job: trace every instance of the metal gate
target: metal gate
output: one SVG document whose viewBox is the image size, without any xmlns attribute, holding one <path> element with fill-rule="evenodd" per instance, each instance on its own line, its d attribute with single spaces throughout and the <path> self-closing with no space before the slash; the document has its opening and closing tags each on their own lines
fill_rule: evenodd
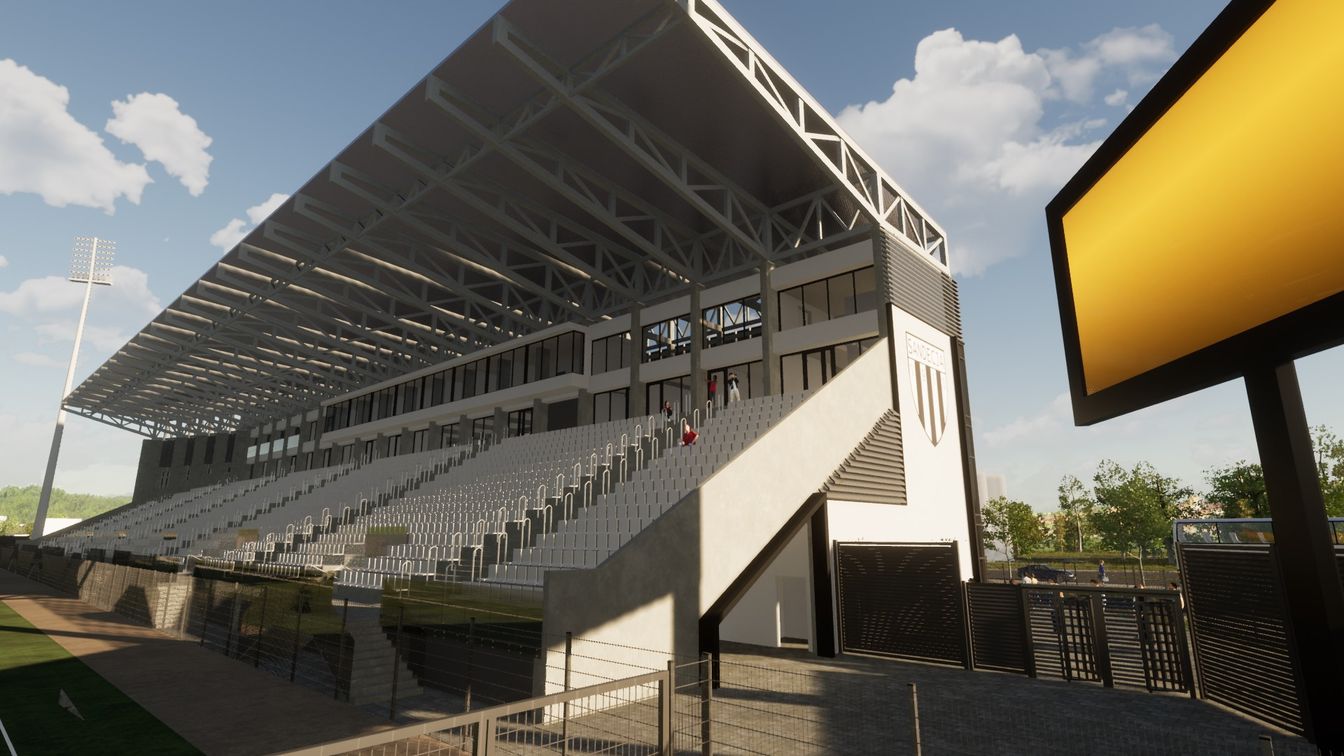
<svg viewBox="0 0 1344 756">
<path fill-rule="evenodd" d="M 966 628 L 957 544 L 836 543 L 835 552 L 838 592 L 841 650 L 961 665 L 967 664 Z"/>
<path fill-rule="evenodd" d="M 1299 680 L 1286 623 L 1273 547 L 1257 545 L 1204 545 L 1182 544 L 1179 551 L 1189 604 L 1188 608 L 1201 696 L 1300 735 L 1305 730 L 1298 695 Z"/>
</svg>

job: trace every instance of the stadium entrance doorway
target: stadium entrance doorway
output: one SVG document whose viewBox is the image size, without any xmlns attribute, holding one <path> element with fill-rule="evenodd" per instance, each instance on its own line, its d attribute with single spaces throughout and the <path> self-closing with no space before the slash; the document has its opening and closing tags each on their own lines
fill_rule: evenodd
<svg viewBox="0 0 1344 756">
<path fill-rule="evenodd" d="M 930 662 L 967 665 L 966 625 L 956 542 L 931 544 L 835 543 L 841 651 L 865 653 Z"/>
</svg>

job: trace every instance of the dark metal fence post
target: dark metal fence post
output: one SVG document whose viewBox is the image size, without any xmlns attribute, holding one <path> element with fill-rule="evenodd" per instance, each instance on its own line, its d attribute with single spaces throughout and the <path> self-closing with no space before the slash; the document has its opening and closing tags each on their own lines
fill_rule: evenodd
<svg viewBox="0 0 1344 756">
<path fill-rule="evenodd" d="M 342 682 L 348 665 L 345 660 L 346 640 L 346 635 L 348 616 L 348 608 L 349 602 L 348 598 L 343 600 L 342 624 L 340 634 L 338 659 L 334 687 L 334 699 L 339 700 Z"/>
<path fill-rule="evenodd" d="M 304 594 L 302 590 L 297 594 L 298 600 L 295 608 L 296 618 L 296 622 L 294 630 L 294 637 L 292 647 L 290 676 L 289 677 L 291 683 L 295 681 L 297 664 L 297 656 L 299 649 L 299 642 L 301 630 L 301 624 Z"/>
<path fill-rule="evenodd" d="M 474 631 L 476 618 L 470 616 L 467 640 L 466 690 L 465 691 L 464 710 L 469 712 L 471 709 L 472 697 L 472 690 L 474 679 Z"/>
<path fill-rule="evenodd" d="M 405 603 L 402 603 L 399 608 L 396 641 L 394 649 L 392 676 L 392 685 L 390 698 L 389 719 L 395 721 L 396 704 L 400 661 L 400 653 L 402 646 Z"/>
<path fill-rule="evenodd" d="M 1092 592 L 1090 596 L 1094 650 L 1094 657 L 1096 661 L 1097 671 L 1105 687 L 1110 688 L 1114 687 L 1113 673 L 1110 656 L 1103 594 L 1099 592 Z"/>
<path fill-rule="evenodd" d="M 1027 675 L 1033 678 L 1037 677 L 1037 672 L 1035 660 L 1034 645 L 1030 599 L 1030 595 L 1023 586 L 1019 585 L 1015 587 L 1018 593 L 1022 613 L 1025 667 Z"/>
<path fill-rule="evenodd" d="M 571 688 L 572 631 L 566 631 L 565 636 L 565 648 L 563 689 L 567 693 Z M 569 749 L 568 729 L 570 713 L 570 705 L 567 698 L 562 705 L 561 740 L 561 756 L 567 756 Z"/>
<path fill-rule="evenodd" d="M 240 626 L 240 616 L 241 602 L 240 598 L 241 590 L 241 583 L 234 582 L 235 588 L 233 598 L 233 604 L 232 617 L 229 625 L 224 652 L 226 657 L 230 656 L 232 651 L 236 632 Z"/>
<path fill-rule="evenodd" d="M 919 709 L 917 694 L 917 687 L 916 683 L 909 683 L 911 707 L 912 713 L 912 731 L 914 751 L 915 756 L 921 756 L 922 750 Z"/>
<path fill-rule="evenodd" d="M 1183 606 L 1182 594 L 1179 592 L 1171 601 L 1171 611 L 1174 633 L 1179 650 L 1181 669 L 1183 677 L 1191 698 L 1197 698 L 1197 691 L 1190 646 L 1186 630 L 1186 618 Z"/>
<path fill-rule="evenodd" d="M 259 661 L 261 641 L 265 631 L 265 618 L 267 609 L 268 595 L 268 586 L 263 584 L 263 593 L 261 605 L 261 612 L 258 621 L 258 629 L 257 638 L 254 647 L 254 668 L 259 667 Z"/>
<path fill-rule="evenodd" d="M 713 658 L 711 652 L 703 652 L 700 666 L 701 724 L 702 756 L 712 756 L 713 751 L 712 720 L 712 698 L 713 682 L 712 678 L 713 666 Z"/>
<path fill-rule="evenodd" d="M 210 616 L 210 610 L 213 603 L 214 587 L 214 582 L 212 579 L 208 584 L 205 610 L 203 616 L 203 622 L 200 645 L 204 647 L 208 633 L 208 627 Z"/>
<path fill-rule="evenodd" d="M 675 694 L 675 659 L 668 659 L 666 675 L 660 682 L 659 691 L 659 714 L 658 731 L 660 748 L 659 754 L 670 755 L 672 751 L 672 716 L 673 698 Z"/>
</svg>

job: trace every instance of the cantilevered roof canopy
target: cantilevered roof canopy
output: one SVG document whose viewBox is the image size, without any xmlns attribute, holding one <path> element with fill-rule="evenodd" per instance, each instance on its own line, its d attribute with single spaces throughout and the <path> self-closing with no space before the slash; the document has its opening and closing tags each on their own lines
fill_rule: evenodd
<svg viewBox="0 0 1344 756">
<path fill-rule="evenodd" d="M 939 266 L 947 265 L 943 233 L 837 126 L 827 113 L 713 0 L 513 0 L 77 388 L 65 401 L 70 411 L 154 437 L 237 429 L 312 407 L 321 399 L 562 322 L 591 322 L 670 295 L 692 281 L 707 284 L 743 275 L 763 263 L 793 260 L 851 242 L 882 227 Z"/>
</svg>

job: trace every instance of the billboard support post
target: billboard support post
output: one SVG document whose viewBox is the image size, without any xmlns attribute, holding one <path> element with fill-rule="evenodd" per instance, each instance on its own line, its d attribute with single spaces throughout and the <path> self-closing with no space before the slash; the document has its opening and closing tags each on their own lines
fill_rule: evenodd
<svg viewBox="0 0 1344 756">
<path fill-rule="evenodd" d="M 1276 555 L 1282 577 L 1281 588 L 1298 677 L 1303 718 L 1309 738 L 1320 748 L 1331 752 L 1344 748 L 1344 720 L 1338 713 L 1344 710 L 1344 592 L 1334 550 L 1309 431 L 1294 364 L 1290 363 L 1248 370 L 1245 381 L 1271 511 Z"/>
</svg>

